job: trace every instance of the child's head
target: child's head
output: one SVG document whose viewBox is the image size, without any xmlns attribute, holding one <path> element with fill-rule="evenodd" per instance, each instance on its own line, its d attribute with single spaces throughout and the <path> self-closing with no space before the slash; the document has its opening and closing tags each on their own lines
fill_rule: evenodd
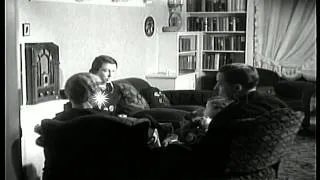
<svg viewBox="0 0 320 180">
<path fill-rule="evenodd" d="M 101 79 L 97 76 L 93 74 L 84 72 L 83 73 L 79 73 L 75 74 L 68 79 L 65 85 L 65 93 L 68 98 L 72 104 L 74 106 L 81 105 L 86 103 L 90 104 L 89 101 L 92 96 L 98 91 L 99 91 L 99 84 L 101 83 Z"/>
<path fill-rule="evenodd" d="M 90 70 L 88 71 L 91 73 L 98 75 L 104 83 L 109 82 L 110 82 L 113 75 L 116 71 L 118 66 L 117 61 L 113 58 L 109 56 L 105 55 L 101 55 L 97 57 L 96 57 L 93 62 Z"/>
</svg>

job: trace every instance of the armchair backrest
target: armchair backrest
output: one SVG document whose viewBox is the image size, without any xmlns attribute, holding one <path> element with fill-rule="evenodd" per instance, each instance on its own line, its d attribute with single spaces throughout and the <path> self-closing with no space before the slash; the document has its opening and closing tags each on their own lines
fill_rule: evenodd
<svg viewBox="0 0 320 180">
<path fill-rule="evenodd" d="M 282 157 L 290 146 L 298 131 L 303 118 L 303 113 L 299 112 L 294 112 L 293 110 L 286 108 L 278 109 L 266 114 L 261 115 L 255 118 L 245 119 L 239 119 L 231 125 L 231 129 L 233 139 L 230 148 L 231 152 L 227 172 L 252 172 L 264 169 L 273 165 L 280 161 Z"/>
<path fill-rule="evenodd" d="M 258 87 L 261 86 L 268 86 L 272 87 L 276 85 L 280 80 L 280 79 L 279 75 L 275 72 L 267 69 L 260 68 L 256 68 L 259 74 L 259 82 Z"/>
<path fill-rule="evenodd" d="M 123 79 L 115 80 L 114 83 L 128 83 L 134 86 L 139 93 L 141 90 L 142 89 L 150 87 L 150 84 L 146 81 L 140 78 L 125 78 Z"/>
<path fill-rule="evenodd" d="M 60 179 L 82 179 L 85 177 L 90 179 L 94 176 L 115 177 L 130 176 L 134 171 L 135 164 L 146 146 L 148 138 L 149 119 L 137 119 L 136 122 L 111 116 L 93 115 L 87 115 L 65 122 L 57 122 L 53 120 L 41 123 L 46 125 L 43 132 L 44 141 L 45 165 L 43 176 L 43 180 Z"/>
</svg>

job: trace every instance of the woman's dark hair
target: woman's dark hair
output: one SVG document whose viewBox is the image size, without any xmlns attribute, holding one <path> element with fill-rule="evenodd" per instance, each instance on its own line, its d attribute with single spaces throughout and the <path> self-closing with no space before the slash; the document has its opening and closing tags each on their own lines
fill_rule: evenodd
<svg viewBox="0 0 320 180">
<path fill-rule="evenodd" d="M 259 82 L 259 75 L 257 70 L 253 67 L 245 64 L 237 63 L 232 63 L 234 64 L 229 64 L 222 66 L 219 70 L 220 73 L 222 73 L 225 80 L 227 82 L 231 84 L 240 84 L 246 88 L 249 89 L 253 88 L 257 86 Z"/>
<path fill-rule="evenodd" d="M 91 73 L 96 74 L 102 66 L 102 65 L 106 63 L 111 64 L 115 64 L 117 68 L 118 66 L 117 61 L 113 58 L 109 56 L 105 55 L 101 55 L 97 57 L 96 57 L 93 62 L 90 70 L 88 71 Z"/>
</svg>

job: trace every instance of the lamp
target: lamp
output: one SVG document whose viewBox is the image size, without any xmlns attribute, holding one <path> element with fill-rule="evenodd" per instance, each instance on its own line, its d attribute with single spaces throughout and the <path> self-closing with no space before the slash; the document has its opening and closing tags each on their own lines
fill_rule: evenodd
<svg viewBox="0 0 320 180">
<path fill-rule="evenodd" d="M 167 3 L 169 11 L 169 26 L 166 26 L 162 28 L 162 31 L 165 32 L 172 32 L 179 31 L 182 25 L 182 20 L 181 13 L 183 4 L 183 0 L 168 0 L 168 3 Z"/>
</svg>

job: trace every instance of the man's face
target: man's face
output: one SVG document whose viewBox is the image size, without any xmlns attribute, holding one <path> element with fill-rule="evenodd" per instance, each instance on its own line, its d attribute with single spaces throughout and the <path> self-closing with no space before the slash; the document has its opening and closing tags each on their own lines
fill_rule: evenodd
<svg viewBox="0 0 320 180">
<path fill-rule="evenodd" d="M 97 75 L 99 76 L 104 83 L 111 82 L 113 76 L 117 69 L 117 68 L 116 64 L 114 64 L 104 63 L 100 68 L 96 74 Z"/>
<path fill-rule="evenodd" d="M 222 73 L 218 72 L 216 77 L 217 83 L 215 87 L 214 86 L 214 90 L 218 92 L 218 95 L 229 99 L 230 97 L 231 99 L 233 92 L 234 94 L 233 89 L 233 87 L 226 82 Z"/>
</svg>

